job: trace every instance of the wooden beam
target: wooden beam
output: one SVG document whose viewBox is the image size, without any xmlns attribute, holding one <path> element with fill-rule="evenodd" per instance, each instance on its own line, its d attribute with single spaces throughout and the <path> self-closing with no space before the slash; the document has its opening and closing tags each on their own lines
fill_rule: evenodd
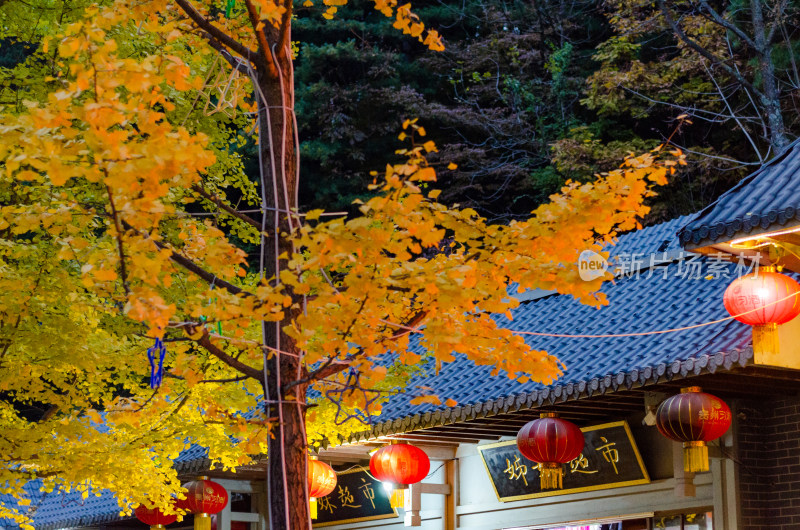
<svg viewBox="0 0 800 530">
<path fill-rule="evenodd" d="M 452 445 L 465 444 L 476 444 L 486 438 L 479 438 L 460 436 L 449 436 L 438 434 L 430 434 L 426 435 L 424 431 L 415 431 L 412 433 L 408 433 L 392 435 L 378 438 L 381 440 L 405 440 L 413 442 L 422 442 L 434 444 Z M 500 438 L 496 436 L 494 439 Z"/>
</svg>

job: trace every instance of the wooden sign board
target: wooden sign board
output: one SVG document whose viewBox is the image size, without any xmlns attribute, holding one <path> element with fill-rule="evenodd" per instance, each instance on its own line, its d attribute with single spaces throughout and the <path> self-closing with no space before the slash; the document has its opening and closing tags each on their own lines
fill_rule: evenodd
<svg viewBox="0 0 800 530">
<path fill-rule="evenodd" d="M 537 464 L 529 460 L 519 452 L 515 440 L 484 445 L 478 447 L 498 499 L 503 502 L 612 488 L 650 483 L 649 477 L 629 428 L 625 420 L 583 428 L 585 446 L 581 456 L 564 465 L 563 489 L 541 491 Z"/>
<path fill-rule="evenodd" d="M 366 468 L 360 467 L 356 469 L 337 473 L 337 485 L 334 491 L 327 496 L 317 499 L 318 518 L 312 522 L 314 528 L 365 521 L 398 517 L 397 511 L 391 507 L 388 493 L 383 487 L 381 482 L 371 476 Z"/>
</svg>

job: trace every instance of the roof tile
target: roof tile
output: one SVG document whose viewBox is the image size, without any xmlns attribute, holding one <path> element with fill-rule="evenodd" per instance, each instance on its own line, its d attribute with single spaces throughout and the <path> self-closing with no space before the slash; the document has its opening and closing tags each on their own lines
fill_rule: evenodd
<svg viewBox="0 0 800 530">
<path fill-rule="evenodd" d="M 682 244 L 687 247 L 705 246 L 719 240 L 728 240 L 767 230 L 800 223 L 800 180 L 797 176 L 800 171 L 800 139 L 789 145 L 784 151 L 733 187 L 682 227 L 679 233 Z"/>
</svg>

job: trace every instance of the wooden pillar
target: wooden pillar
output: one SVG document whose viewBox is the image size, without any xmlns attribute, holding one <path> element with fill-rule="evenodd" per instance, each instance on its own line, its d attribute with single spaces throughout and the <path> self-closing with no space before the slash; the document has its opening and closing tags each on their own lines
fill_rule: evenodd
<svg viewBox="0 0 800 530">
<path fill-rule="evenodd" d="M 674 491 L 676 497 L 696 497 L 696 488 L 694 484 L 694 479 L 695 473 L 685 471 L 683 465 L 683 447 L 681 442 L 671 442 L 672 449 L 673 471 L 674 482 L 675 484 Z"/>
<path fill-rule="evenodd" d="M 451 489 L 449 494 L 445 496 L 443 516 L 443 530 L 456 530 L 456 508 L 458 504 L 458 497 L 459 493 L 458 486 L 458 460 L 453 459 L 445 462 L 444 466 L 445 484 L 449 484 Z"/>
</svg>

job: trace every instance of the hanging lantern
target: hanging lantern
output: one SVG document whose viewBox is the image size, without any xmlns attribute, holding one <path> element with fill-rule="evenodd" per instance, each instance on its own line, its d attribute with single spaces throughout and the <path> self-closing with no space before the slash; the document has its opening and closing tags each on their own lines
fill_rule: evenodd
<svg viewBox="0 0 800 530">
<path fill-rule="evenodd" d="M 194 514 L 194 530 L 211 530 L 211 515 L 218 513 L 228 504 L 228 494 L 223 486 L 210 480 L 206 477 L 200 477 L 199 479 L 183 485 L 187 490 L 186 499 L 177 502 L 176 506 L 190 513 Z"/>
<path fill-rule="evenodd" d="M 724 401 L 712 395 L 702 392 L 700 387 L 690 387 L 681 389 L 681 393 L 666 399 L 659 406 L 656 413 L 657 428 L 664 436 L 673 440 L 683 442 L 684 468 L 686 472 L 699 472 L 708 471 L 709 467 L 706 442 L 714 440 L 726 433 L 730 426 L 732 418 L 730 409 Z"/>
<path fill-rule="evenodd" d="M 418 483 L 426 477 L 430 469 L 430 461 L 426 453 L 422 450 L 409 444 L 399 443 L 383 447 L 372 454 L 370 461 L 370 472 L 374 477 L 382 482 L 387 489 L 391 488 L 390 497 L 390 504 L 392 508 L 398 508 L 404 506 L 405 492 L 410 484 Z"/>
<path fill-rule="evenodd" d="M 743 276 L 733 281 L 725 291 L 723 301 L 726 310 L 740 322 L 753 326 L 753 347 L 756 354 L 778 353 L 777 325 L 786 323 L 800 314 L 800 297 L 794 295 L 800 293 L 800 284 L 790 277 L 774 271 L 774 267 L 765 267 L 757 272 Z"/>
<path fill-rule="evenodd" d="M 166 515 L 159 508 L 148 508 L 143 505 L 139 505 L 134 511 L 135 516 L 142 522 L 150 526 L 151 530 L 162 530 L 168 525 L 174 523 L 177 519 L 177 514 Z"/>
<path fill-rule="evenodd" d="M 316 520 L 317 516 L 317 498 L 323 497 L 329 494 L 335 489 L 337 482 L 337 476 L 335 471 L 328 465 L 318 460 L 317 457 L 311 456 L 308 461 L 308 478 L 311 518 Z"/>
<path fill-rule="evenodd" d="M 557 417 L 556 413 L 543 413 L 539 418 L 528 423 L 521 428 L 517 436 L 517 445 L 521 453 L 530 460 L 540 464 L 540 489 L 550 489 L 563 488 L 563 473 L 562 464 L 567 463 L 581 455 L 584 445 L 584 435 L 578 426 L 570 422 Z"/>
</svg>

